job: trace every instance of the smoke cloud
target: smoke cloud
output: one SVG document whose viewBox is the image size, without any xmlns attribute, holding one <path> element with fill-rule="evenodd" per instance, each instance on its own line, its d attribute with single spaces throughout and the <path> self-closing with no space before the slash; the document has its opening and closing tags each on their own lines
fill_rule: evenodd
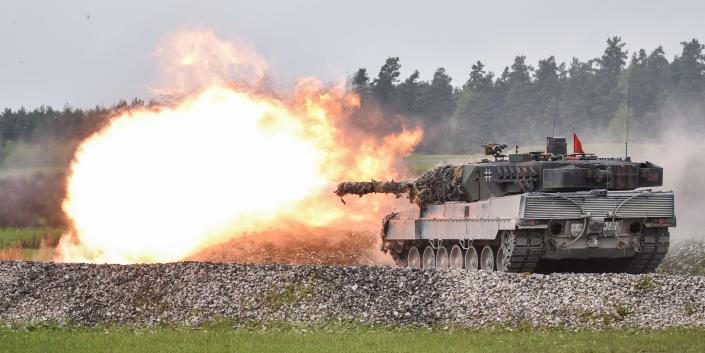
<svg viewBox="0 0 705 353">
<path fill-rule="evenodd" d="M 664 184 L 661 190 L 673 190 L 675 195 L 677 226 L 670 231 L 672 235 L 676 240 L 689 239 L 705 239 L 705 218 L 703 212 L 705 197 L 705 143 L 703 136 L 705 124 L 705 110 L 702 103 L 690 102 L 679 99 L 671 99 L 662 105 L 659 110 L 662 122 L 657 137 L 639 137 L 634 147 L 630 147 L 632 158 L 639 161 L 647 160 L 664 167 Z"/>
</svg>

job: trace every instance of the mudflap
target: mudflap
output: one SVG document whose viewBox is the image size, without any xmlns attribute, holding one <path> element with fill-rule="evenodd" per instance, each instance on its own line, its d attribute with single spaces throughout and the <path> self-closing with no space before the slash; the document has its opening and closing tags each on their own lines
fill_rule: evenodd
<svg viewBox="0 0 705 353">
<path fill-rule="evenodd" d="M 389 222 L 392 218 L 399 214 L 399 212 L 393 212 L 389 214 L 388 214 L 383 218 L 382 223 L 380 234 L 381 240 L 381 248 L 380 250 L 385 253 L 387 252 L 387 248 L 385 246 L 385 239 Z"/>
</svg>

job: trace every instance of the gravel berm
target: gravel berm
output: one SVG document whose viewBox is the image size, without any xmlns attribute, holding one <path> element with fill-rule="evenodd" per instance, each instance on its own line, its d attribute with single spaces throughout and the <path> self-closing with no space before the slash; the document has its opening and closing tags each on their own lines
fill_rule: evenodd
<svg viewBox="0 0 705 353">
<path fill-rule="evenodd" d="M 31 322 L 64 325 L 89 325 L 116 324 L 134 326 L 173 325 L 198 325 L 223 320 L 238 325 L 280 323 L 307 326 L 336 322 L 403 327 L 425 327 L 476 328 L 500 325 L 523 325 L 578 328 L 627 327 L 660 328 L 679 326 L 705 326 L 705 277 L 668 275 L 584 274 L 558 274 L 550 275 L 468 272 L 463 270 L 409 269 L 385 267 L 357 267 L 294 265 L 256 265 L 189 262 L 148 265 L 107 265 L 18 262 L 0 262 L 0 322 L 6 325 Z"/>
</svg>

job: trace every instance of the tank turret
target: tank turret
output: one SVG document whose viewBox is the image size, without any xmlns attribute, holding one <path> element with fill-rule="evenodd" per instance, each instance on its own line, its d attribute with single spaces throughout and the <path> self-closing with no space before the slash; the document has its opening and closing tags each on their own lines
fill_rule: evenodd
<svg viewBox="0 0 705 353">
<path fill-rule="evenodd" d="M 592 154 L 566 155 L 565 138 L 548 138 L 546 152 L 533 152 L 504 155 L 502 151 L 507 145 L 489 144 L 483 146 L 486 154 L 495 157 L 494 161 L 484 160 L 480 162 L 456 166 L 451 165 L 441 166 L 426 172 L 415 181 L 389 182 L 346 182 L 339 184 L 335 193 L 341 197 L 351 194 L 362 196 L 369 193 L 389 193 L 397 195 L 408 194 L 411 202 L 423 207 L 428 204 L 435 204 L 452 201 L 474 202 L 496 197 L 518 194 L 526 192 L 553 192 L 586 191 L 595 189 L 616 190 L 633 190 L 639 188 L 662 186 L 663 174 L 662 168 L 650 162 L 633 162 L 627 159 L 613 158 L 599 158 Z"/>
</svg>

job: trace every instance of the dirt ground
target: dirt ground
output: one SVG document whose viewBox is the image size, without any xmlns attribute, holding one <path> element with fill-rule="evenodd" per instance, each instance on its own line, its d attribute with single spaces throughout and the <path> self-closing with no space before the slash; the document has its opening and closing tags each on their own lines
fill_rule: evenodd
<svg viewBox="0 0 705 353">
<path fill-rule="evenodd" d="M 294 229 L 287 231 L 273 231 L 248 234 L 222 244 L 210 247 L 189 258 L 189 260 L 220 262 L 256 263 L 303 264 L 338 265 L 394 265 L 392 257 L 380 251 L 380 237 L 376 232 L 366 231 L 355 231 L 326 228 L 316 228 L 314 229 Z"/>
</svg>

